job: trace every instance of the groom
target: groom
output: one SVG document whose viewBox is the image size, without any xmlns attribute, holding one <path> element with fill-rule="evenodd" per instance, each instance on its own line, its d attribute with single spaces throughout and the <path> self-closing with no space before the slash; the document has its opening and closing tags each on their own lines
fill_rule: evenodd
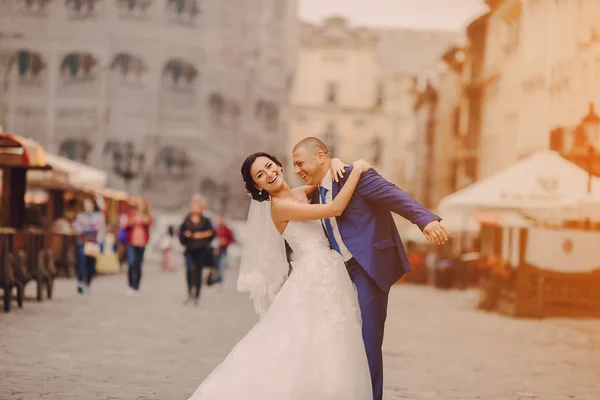
<svg viewBox="0 0 600 400">
<path fill-rule="evenodd" d="M 353 196 L 344 213 L 339 217 L 321 221 L 332 248 L 340 253 L 343 257 L 352 280 L 357 287 L 363 325 L 362 329 L 372 381 L 374 400 L 381 400 L 383 396 L 383 370 L 382 347 L 388 300 L 389 289 L 406 273 L 411 271 L 403 245 L 390 212 L 397 213 L 418 226 L 430 242 L 441 244 L 446 243 L 449 231 L 440 223 L 441 219 L 429 211 L 406 193 L 380 176 L 376 171 L 370 170 L 363 174 Z M 309 137 L 299 142 L 293 149 L 293 160 L 296 173 L 309 185 L 320 186 L 311 203 L 327 203 L 337 196 L 349 173 L 338 182 L 333 182 L 330 171 L 331 155 L 326 145 L 317 138 Z"/>
</svg>

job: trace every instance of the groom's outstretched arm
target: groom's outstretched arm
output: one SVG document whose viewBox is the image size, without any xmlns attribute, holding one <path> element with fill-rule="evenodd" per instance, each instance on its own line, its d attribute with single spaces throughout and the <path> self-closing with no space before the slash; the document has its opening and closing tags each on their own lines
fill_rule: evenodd
<svg viewBox="0 0 600 400">
<path fill-rule="evenodd" d="M 441 221 L 441 218 L 427 209 L 407 193 L 382 177 L 374 170 L 369 170 L 362 175 L 356 190 L 359 194 L 373 204 L 381 208 L 400 215 L 418 226 L 423 231 L 426 226 L 433 221 Z"/>
</svg>

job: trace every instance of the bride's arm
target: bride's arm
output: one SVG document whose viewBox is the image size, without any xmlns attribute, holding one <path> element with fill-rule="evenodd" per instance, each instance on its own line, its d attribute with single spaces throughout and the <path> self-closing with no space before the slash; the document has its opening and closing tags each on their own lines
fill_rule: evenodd
<svg viewBox="0 0 600 400">
<path fill-rule="evenodd" d="M 353 169 L 346 183 L 332 202 L 327 204 L 304 204 L 295 202 L 291 200 L 281 200 L 273 204 L 272 209 L 272 216 L 275 222 L 284 222 L 293 220 L 300 221 L 325 219 L 340 216 L 343 212 L 348 204 L 360 179 L 362 173 L 372 168 L 369 164 L 362 160 L 353 163 Z"/>
</svg>

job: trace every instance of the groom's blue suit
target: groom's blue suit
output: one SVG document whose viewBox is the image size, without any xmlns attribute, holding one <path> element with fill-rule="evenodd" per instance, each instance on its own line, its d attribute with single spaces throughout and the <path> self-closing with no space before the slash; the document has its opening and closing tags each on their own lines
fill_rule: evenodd
<svg viewBox="0 0 600 400">
<path fill-rule="evenodd" d="M 373 170 L 369 170 L 362 175 L 355 191 L 344 213 L 336 219 L 343 242 L 354 258 L 347 265 L 350 276 L 357 288 L 363 323 L 363 334 L 372 380 L 374 399 L 381 400 L 383 395 L 383 372 L 382 347 L 385 322 L 387 311 L 389 289 L 407 272 L 411 271 L 407 256 L 392 216 L 391 212 L 397 213 L 418 226 L 421 230 L 432 221 L 442 219 L 429 211 L 404 191 L 386 180 Z M 333 199 L 338 194 L 350 173 L 351 168 L 347 168 L 344 179 L 337 183 L 333 181 L 332 192 Z M 312 199 L 312 203 L 320 203 L 318 190 Z"/>
</svg>

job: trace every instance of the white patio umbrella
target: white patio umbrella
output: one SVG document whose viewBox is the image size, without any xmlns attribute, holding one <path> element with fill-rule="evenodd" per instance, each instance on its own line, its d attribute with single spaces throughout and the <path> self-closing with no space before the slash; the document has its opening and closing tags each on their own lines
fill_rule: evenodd
<svg viewBox="0 0 600 400">
<path fill-rule="evenodd" d="M 550 213 L 575 204 L 587 193 L 588 173 L 583 169 L 561 157 L 558 153 L 548 150 L 541 150 L 506 169 L 471 185 L 442 199 L 438 208 L 440 216 L 457 210 L 471 212 L 483 209 L 533 211 L 545 210 Z"/>
</svg>

